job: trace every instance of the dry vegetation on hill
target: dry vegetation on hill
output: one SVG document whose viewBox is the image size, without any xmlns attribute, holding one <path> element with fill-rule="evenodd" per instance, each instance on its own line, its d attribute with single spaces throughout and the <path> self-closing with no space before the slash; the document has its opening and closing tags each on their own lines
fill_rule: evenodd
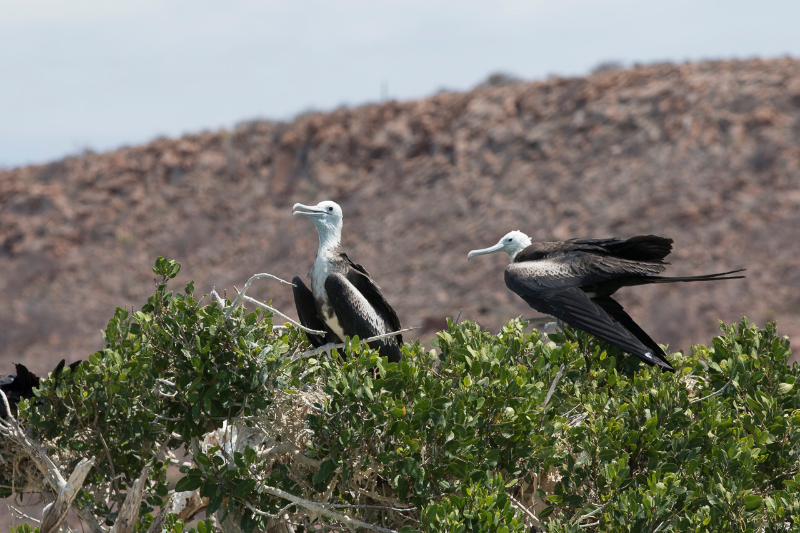
<svg viewBox="0 0 800 533">
<path fill-rule="evenodd" d="M 511 229 L 524 230 L 537 240 L 653 233 L 675 238 L 671 275 L 749 268 L 747 280 L 690 286 L 644 287 L 621 292 L 620 301 L 654 338 L 678 348 L 711 341 L 719 318 L 731 323 L 745 314 L 757 323 L 778 319 L 779 331 L 797 338 L 800 321 L 800 60 L 780 59 L 655 65 L 595 73 L 587 77 L 483 87 L 467 93 L 442 93 L 420 101 L 388 103 L 302 116 L 290 123 L 254 122 L 229 131 L 198 134 L 100 154 L 90 153 L 45 165 L 0 171 L 0 277 L 4 304 L 0 309 L 0 353 L 3 369 L 18 360 L 38 371 L 50 370 L 58 360 L 83 358 L 102 343 L 99 333 L 117 305 L 140 307 L 153 289 L 152 263 L 159 254 L 182 262 L 181 282 L 193 279 L 199 292 L 240 286 L 252 273 L 266 271 L 286 278 L 309 271 L 318 238 L 309 221 L 291 217 L 291 204 L 334 199 L 345 212 L 344 245 L 351 258 L 369 268 L 405 325 L 424 325 L 423 340 L 458 311 L 494 330 L 510 317 L 535 314 L 503 285 L 501 256 L 466 260 L 468 250 L 490 245 Z M 251 292 L 294 314 L 290 288 L 264 282 Z"/>
</svg>

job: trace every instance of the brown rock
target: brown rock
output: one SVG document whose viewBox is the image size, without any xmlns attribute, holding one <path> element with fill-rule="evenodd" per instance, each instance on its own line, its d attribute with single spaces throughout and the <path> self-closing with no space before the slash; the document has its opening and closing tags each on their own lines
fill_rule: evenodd
<svg viewBox="0 0 800 533">
<path fill-rule="evenodd" d="M 446 315 L 476 320 L 493 331 L 511 317 L 536 313 L 503 286 L 504 256 L 465 260 L 468 250 L 491 245 L 510 229 L 524 230 L 537 240 L 653 233 L 675 238 L 672 274 L 697 274 L 742 267 L 749 268 L 747 280 L 690 286 L 642 287 L 620 292 L 620 301 L 653 337 L 678 349 L 712 340 L 719 318 L 729 323 L 745 315 L 755 321 L 778 320 L 780 332 L 796 337 L 800 332 L 800 188 L 800 60 L 780 59 L 652 65 L 597 73 L 587 77 L 482 87 L 468 93 L 442 93 L 421 101 L 387 103 L 301 116 L 291 123 L 252 122 L 227 131 L 164 139 L 103 154 L 88 153 L 50 164 L 0 171 L 0 291 L 0 355 L 5 366 L 22 361 L 35 372 L 48 371 L 60 358 L 79 359 L 103 345 L 99 332 L 117 306 L 140 307 L 154 288 L 150 267 L 159 255 L 180 260 L 184 269 L 173 285 L 179 289 L 192 278 L 199 293 L 239 286 L 253 273 L 267 271 L 286 279 L 309 272 L 318 239 L 309 221 L 290 216 L 292 204 L 334 199 L 345 212 L 344 244 L 351 258 L 369 268 L 405 325 L 426 325 L 422 339 L 427 341 Z M 294 315 L 290 289 L 260 280 L 252 292 Z"/>
</svg>

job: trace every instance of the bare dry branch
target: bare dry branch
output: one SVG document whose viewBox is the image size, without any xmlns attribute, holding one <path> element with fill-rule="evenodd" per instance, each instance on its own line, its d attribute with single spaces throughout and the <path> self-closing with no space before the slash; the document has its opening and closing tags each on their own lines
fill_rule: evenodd
<svg viewBox="0 0 800 533">
<path fill-rule="evenodd" d="M 114 525 L 111 529 L 109 533 L 131 533 L 134 531 L 137 521 L 144 488 L 148 477 L 149 467 L 145 466 L 142 471 L 140 476 L 129 490 L 121 507 Z"/>
<path fill-rule="evenodd" d="M 534 521 L 537 527 L 541 522 L 536 515 L 531 512 L 527 507 L 512 496 L 511 494 L 507 494 L 507 495 L 511 501 L 513 506 L 520 510 L 525 514 L 532 520 Z"/>
<path fill-rule="evenodd" d="M 397 533 L 396 531 L 357 520 L 347 516 L 325 508 L 324 504 L 303 499 L 292 494 L 268 485 L 262 484 L 260 489 L 268 493 L 290 501 L 314 513 L 326 516 L 330 518 L 341 522 L 351 528 L 358 527 L 380 532 L 381 533 Z"/>
<path fill-rule="evenodd" d="M 297 354 L 293 355 L 291 359 L 293 361 L 313 356 L 325 352 L 327 352 L 332 349 L 344 348 L 345 344 L 341 343 L 336 344 L 330 343 L 320 347 Z M 368 338 L 361 341 L 362 342 L 368 343 L 402 334 L 403 333 L 419 329 L 421 329 L 421 326 L 417 326 L 396 331 Z"/>
<path fill-rule="evenodd" d="M 733 375 L 726 383 L 718 390 L 704 397 L 696 399 L 690 402 L 690 405 L 703 401 L 720 394 L 727 388 L 733 380 Z"/>
<path fill-rule="evenodd" d="M 13 441 L 18 445 L 29 455 L 43 475 L 54 492 L 58 493 L 63 486 L 67 483 L 62 476 L 60 471 L 47 455 L 42 447 L 34 443 L 29 440 L 11 412 L 7 398 L 4 392 L 0 389 L 0 396 L 8 414 L 7 419 L 0 419 L 0 435 L 4 436 Z"/>
<path fill-rule="evenodd" d="M 544 401 L 540 407 L 540 409 L 544 409 L 548 404 L 562 375 L 565 368 L 565 364 L 561 364 L 559 369 L 549 389 Z"/>
<path fill-rule="evenodd" d="M 226 319 L 230 318 L 232 311 L 242 302 L 248 302 L 263 308 L 283 318 L 304 331 L 318 335 L 325 335 L 326 332 L 308 328 L 304 326 L 278 310 L 250 297 L 246 296 L 246 293 L 253 281 L 260 278 L 268 278 L 273 279 L 287 285 L 294 286 L 292 283 L 271 274 L 264 273 L 255 274 L 248 279 L 241 291 L 237 289 L 237 296 L 226 310 L 224 315 Z M 219 295 L 213 286 L 211 295 L 215 300 L 220 308 L 225 309 L 226 306 L 224 301 Z"/>
<path fill-rule="evenodd" d="M 318 335 L 326 335 L 326 331 L 315 330 L 304 326 L 278 310 L 248 296 L 243 296 L 241 292 L 242 300 L 253 304 L 263 308 L 275 314 L 280 316 L 288 321 L 292 324 L 306 332 Z M 235 306 L 232 303 L 231 309 Z M 237 295 L 237 300 L 240 298 Z"/>
<path fill-rule="evenodd" d="M 88 459 L 84 458 L 78 463 L 67 481 L 59 490 L 55 501 L 45 507 L 40 528 L 40 533 L 56 533 L 65 519 L 74 500 L 81 488 L 88 473 L 94 464 L 94 458 Z"/>
<path fill-rule="evenodd" d="M 175 514 L 177 518 L 187 521 L 207 506 L 209 498 L 201 498 L 198 490 L 194 491 L 173 492 L 166 501 L 146 532 L 149 533 L 157 533 L 161 531 L 167 515 L 169 512 Z"/>
<path fill-rule="evenodd" d="M 216 291 L 214 286 L 211 291 L 210 295 L 214 300 L 217 304 L 220 309 L 225 309 L 226 305 L 225 302 Z"/>
</svg>

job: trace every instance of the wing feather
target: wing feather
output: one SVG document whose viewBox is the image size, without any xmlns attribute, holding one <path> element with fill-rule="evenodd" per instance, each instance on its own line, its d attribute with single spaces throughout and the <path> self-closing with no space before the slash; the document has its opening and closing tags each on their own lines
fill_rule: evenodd
<svg viewBox="0 0 800 533">
<path fill-rule="evenodd" d="M 311 329 L 328 332 L 326 336 L 317 335 L 306 332 L 307 337 L 312 346 L 319 347 L 327 343 L 336 341 L 337 339 L 330 329 L 319 316 L 316 307 L 312 291 L 308 288 L 298 276 L 295 276 L 292 281 L 293 285 L 293 292 L 296 308 L 300 322 L 304 326 Z"/>
<path fill-rule="evenodd" d="M 666 355 L 662 348 L 627 314 L 622 305 L 615 300 L 608 296 L 599 295 L 591 299 L 594 304 L 599 306 L 624 327 L 628 331 L 632 334 L 645 346 L 653 350 L 653 354 L 667 363 Z"/>
<path fill-rule="evenodd" d="M 354 284 L 342 274 L 335 273 L 326 277 L 325 288 L 331 306 L 343 330 L 349 335 L 364 339 L 400 329 L 399 322 L 397 327 L 393 326 L 379 307 L 375 306 L 371 300 Z M 388 357 L 390 362 L 400 362 L 400 350 L 399 345 L 402 341 L 399 335 L 370 343 L 370 346 L 379 350 L 382 356 Z"/>
<path fill-rule="evenodd" d="M 671 365 L 654 355 L 654 350 L 646 346 L 621 324 L 610 316 L 604 309 L 593 302 L 572 278 L 562 278 L 563 282 L 560 287 L 555 287 L 550 283 L 543 284 L 525 269 L 515 268 L 516 264 L 512 264 L 505 270 L 505 280 L 508 287 L 520 296 L 532 307 L 540 312 L 552 315 L 569 325 L 580 329 L 616 346 L 648 363 L 672 370 Z"/>
<path fill-rule="evenodd" d="M 526 261 L 515 261 L 506 269 L 515 272 L 519 277 L 534 279 L 540 286 L 553 288 L 589 286 L 616 279 L 635 277 L 649 276 L 662 273 L 667 266 L 659 263 L 637 261 L 576 251 L 553 254 L 548 257 L 536 260 Z"/>
<path fill-rule="evenodd" d="M 402 328 L 397 314 L 382 294 L 379 287 L 372 279 L 366 269 L 362 266 L 351 261 L 344 252 L 341 254 L 343 258 L 352 268 L 348 272 L 347 278 L 353 285 L 381 315 L 390 328 L 386 331 L 398 331 Z M 397 336 L 399 343 L 402 344 L 402 336 Z"/>
</svg>

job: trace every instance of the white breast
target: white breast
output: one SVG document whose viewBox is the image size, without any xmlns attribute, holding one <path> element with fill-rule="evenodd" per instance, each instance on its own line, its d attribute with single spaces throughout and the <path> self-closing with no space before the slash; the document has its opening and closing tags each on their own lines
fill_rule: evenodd
<svg viewBox="0 0 800 533">
<path fill-rule="evenodd" d="M 324 286 L 326 279 L 330 273 L 331 267 L 331 263 L 318 255 L 312 267 L 312 269 L 309 275 L 311 283 L 311 289 L 314 296 L 317 301 L 321 301 L 327 304 L 328 298 Z"/>
<path fill-rule="evenodd" d="M 337 318 L 335 314 L 331 314 L 331 316 L 325 315 L 323 318 L 326 324 L 342 341 L 345 339 L 346 335 Z"/>
<path fill-rule="evenodd" d="M 346 336 L 329 302 L 328 296 L 325 290 L 325 280 L 331 272 L 331 263 L 327 254 L 323 251 L 318 253 L 309 276 L 311 281 L 311 289 L 316 301 L 321 303 L 320 310 L 321 316 L 324 321 L 339 338 L 343 340 Z"/>
</svg>

